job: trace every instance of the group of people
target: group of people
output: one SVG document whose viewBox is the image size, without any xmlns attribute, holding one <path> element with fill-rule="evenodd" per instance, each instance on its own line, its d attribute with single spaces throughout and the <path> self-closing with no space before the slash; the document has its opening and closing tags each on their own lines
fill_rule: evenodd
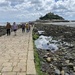
<svg viewBox="0 0 75 75">
<path fill-rule="evenodd" d="M 22 33 L 26 32 L 24 31 L 29 32 L 30 31 L 31 25 L 27 23 L 22 23 L 21 27 L 22 29 Z"/>
<path fill-rule="evenodd" d="M 12 26 L 11 25 L 8 21 L 6 25 L 7 36 L 9 36 L 11 33 L 11 31 L 14 31 L 14 35 L 16 36 L 16 32 L 18 28 L 18 25 L 14 22 Z M 27 23 L 23 23 L 21 24 L 22 32 L 23 34 L 25 31 L 28 32 L 30 31 L 31 25 L 30 25 Z"/>
</svg>

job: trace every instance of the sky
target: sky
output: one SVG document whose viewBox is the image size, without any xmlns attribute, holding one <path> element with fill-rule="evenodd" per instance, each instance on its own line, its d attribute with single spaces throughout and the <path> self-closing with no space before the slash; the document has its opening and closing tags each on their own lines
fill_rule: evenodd
<svg viewBox="0 0 75 75">
<path fill-rule="evenodd" d="M 37 19 L 39 19 L 40 16 L 43 16 L 48 13 L 51 12 L 58 15 L 62 16 L 64 19 L 69 20 L 75 20 L 75 0 L 0 0 L 0 22 L 15 22 L 13 21 L 17 22 L 21 22 L 34 21 Z"/>
</svg>

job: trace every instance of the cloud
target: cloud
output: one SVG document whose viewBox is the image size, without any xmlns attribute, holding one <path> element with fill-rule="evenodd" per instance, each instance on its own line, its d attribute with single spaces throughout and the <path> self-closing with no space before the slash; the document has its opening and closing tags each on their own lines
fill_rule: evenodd
<svg viewBox="0 0 75 75">
<path fill-rule="evenodd" d="M 20 4 L 24 2 L 24 0 L 6 0 L 10 2 L 11 2 L 11 6 L 16 6 L 14 5 Z"/>
<path fill-rule="evenodd" d="M 9 21 L 8 20 L 12 21 L 16 20 L 14 21 L 25 21 L 30 20 L 28 21 L 33 20 L 39 19 L 38 18 L 42 15 L 44 15 L 49 12 L 52 12 L 61 16 L 65 18 L 66 19 L 72 19 L 73 18 L 74 20 L 73 16 L 75 16 L 75 0 L 0 0 L 0 17 L 1 15 L 0 20 L 3 21 L 1 20 L 5 21 Z"/>
</svg>

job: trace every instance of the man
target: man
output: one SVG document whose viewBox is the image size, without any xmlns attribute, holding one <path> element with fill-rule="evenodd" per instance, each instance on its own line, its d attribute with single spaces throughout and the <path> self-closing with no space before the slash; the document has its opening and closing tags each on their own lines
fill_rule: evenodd
<svg viewBox="0 0 75 75">
<path fill-rule="evenodd" d="M 23 22 L 22 27 L 22 33 L 26 32 L 25 31 L 25 24 Z"/>
</svg>

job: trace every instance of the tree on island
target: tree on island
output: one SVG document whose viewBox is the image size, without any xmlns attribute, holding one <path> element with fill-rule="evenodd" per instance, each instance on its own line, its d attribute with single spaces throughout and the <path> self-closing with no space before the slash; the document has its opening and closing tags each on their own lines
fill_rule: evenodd
<svg viewBox="0 0 75 75">
<path fill-rule="evenodd" d="M 43 20 L 54 20 L 52 19 L 60 20 L 64 20 L 64 18 L 58 15 L 54 15 L 56 14 L 49 12 L 51 13 L 48 13 L 44 16 L 42 16 L 38 19 Z"/>
</svg>

